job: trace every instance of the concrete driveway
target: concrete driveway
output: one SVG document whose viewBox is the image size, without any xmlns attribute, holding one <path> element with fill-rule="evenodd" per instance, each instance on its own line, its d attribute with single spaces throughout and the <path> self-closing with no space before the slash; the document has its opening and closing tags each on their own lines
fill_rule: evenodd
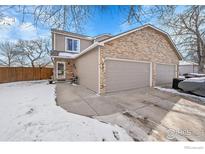
<svg viewBox="0 0 205 154">
<path fill-rule="evenodd" d="M 75 86 L 70 85 L 72 84 L 66 83 L 57 83 L 56 89 L 57 97 L 57 105 L 58 105 L 70 112 L 82 115 L 88 116 L 92 116 L 107 115 L 119 112 L 126 110 L 124 106 L 120 104 L 119 99 L 114 97 L 111 98 L 106 96 L 100 96 L 95 93 L 94 92 L 83 87 L 79 85 Z"/>
<path fill-rule="evenodd" d="M 178 95 L 160 91 L 153 88 L 145 88 L 119 92 L 107 94 L 103 96 L 98 96 L 93 92 L 79 85 L 73 86 L 68 83 L 57 83 L 56 89 L 57 99 L 57 104 L 69 112 L 92 117 L 104 122 L 116 124 L 122 127 L 137 141 L 164 141 L 168 140 L 175 141 L 205 141 L 205 107 L 200 100 Z"/>
</svg>

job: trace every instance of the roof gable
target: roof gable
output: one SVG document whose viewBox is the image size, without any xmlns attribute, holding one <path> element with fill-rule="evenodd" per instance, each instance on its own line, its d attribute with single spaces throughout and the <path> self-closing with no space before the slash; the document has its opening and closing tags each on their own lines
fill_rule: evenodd
<svg viewBox="0 0 205 154">
<path fill-rule="evenodd" d="M 93 38 L 89 36 L 84 35 L 76 33 L 69 32 L 61 30 L 53 29 L 51 29 L 52 34 L 53 33 L 62 35 L 67 36 L 73 37 L 81 39 L 89 40 L 93 40 Z"/>
<path fill-rule="evenodd" d="M 135 32 L 141 30 L 145 28 L 150 28 L 155 30 L 159 32 L 165 36 L 167 37 L 170 42 L 170 43 L 173 47 L 180 61 L 181 59 L 182 61 L 182 56 L 178 50 L 176 46 L 172 40 L 169 34 L 166 32 L 152 25 L 148 24 L 128 31 L 126 32 L 121 33 L 105 40 L 101 41 L 101 43 L 106 43 L 116 39 L 124 36 Z"/>
</svg>

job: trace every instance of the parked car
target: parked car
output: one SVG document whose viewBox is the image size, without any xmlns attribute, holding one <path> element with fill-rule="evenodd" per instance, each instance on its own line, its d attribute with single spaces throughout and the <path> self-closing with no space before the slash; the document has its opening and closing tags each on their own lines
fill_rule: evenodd
<svg viewBox="0 0 205 154">
<path fill-rule="evenodd" d="M 179 81 L 178 87 L 183 90 L 183 91 L 188 92 L 201 96 L 205 97 L 205 77 L 199 77 L 195 78 L 189 78 L 184 80 L 180 82 Z"/>
</svg>

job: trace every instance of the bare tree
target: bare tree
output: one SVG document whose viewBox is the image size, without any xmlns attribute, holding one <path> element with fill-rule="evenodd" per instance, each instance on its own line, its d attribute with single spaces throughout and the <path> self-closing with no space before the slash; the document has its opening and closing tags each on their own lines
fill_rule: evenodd
<svg viewBox="0 0 205 154">
<path fill-rule="evenodd" d="M 19 66 L 24 67 L 25 66 L 29 66 L 29 63 L 26 56 L 25 55 L 22 51 L 18 51 L 18 53 L 15 58 L 16 60 L 16 65 Z"/>
<path fill-rule="evenodd" d="M 194 61 L 199 63 L 199 71 L 203 73 L 205 73 L 205 6 L 184 6 L 184 8 L 180 7 L 181 11 L 175 11 L 177 10 L 177 6 L 131 6 L 128 10 L 127 17 L 125 21 L 125 22 L 132 23 L 139 23 L 144 24 L 144 23 L 152 21 L 153 18 L 160 23 L 161 23 L 161 26 L 168 30 L 173 38 L 177 46 L 183 54 L 185 59 L 194 60 Z"/>
<path fill-rule="evenodd" d="M 13 8 L 15 6 L 11 5 L 13 6 L 2 6 L 4 5 L 0 6 L 0 21 L 1 23 L 3 19 L 4 21 L 5 17 L 9 17 L 4 13 L 7 11 Z M 10 25 L 10 23 L 4 23 L 2 24 L 9 25 Z"/>
<path fill-rule="evenodd" d="M 50 5 L 52 6 L 47 5 L 25 6 L 22 5 L 18 6 L 12 6 L 11 8 L 21 15 L 22 19 L 22 22 L 25 22 L 27 16 L 28 17 L 33 18 L 33 24 L 37 26 L 40 24 L 48 26 L 52 28 L 56 28 L 66 30 L 80 32 L 83 30 L 84 26 L 88 20 L 89 19 L 90 19 L 95 12 L 96 11 L 100 12 L 103 14 L 104 11 L 110 11 L 109 6 L 96 6 L 74 5 Z M 148 21 L 152 18 L 155 17 L 160 18 L 164 16 L 165 14 L 169 14 L 173 12 L 175 10 L 176 6 L 163 5 L 161 6 L 156 5 L 154 6 L 144 6 L 138 5 L 134 6 L 117 6 L 119 14 L 123 14 L 125 17 L 125 22 L 129 22 L 131 24 L 137 22 L 143 24 Z M 7 6 L 0 6 L 0 10 L 7 10 L 10 8 Z"/>
<path fill-rule="evenodd" d="M 25 63 L 25 58 L 27 63 L 28 61 L 32 67 L 41 66 L 45 66 L 50 63 L 49 52 L 49 46 L 46 40 L 42 39 L 38 39 L 40 40 L 30 40 L 32 41 L 19 40 L 16 46 L 19 53 L 21 53 L 20 57 L 21 56 L 24 57 L 23 63 L 24 61 Z M 22 63 L 22 62 L 23 61 L 19 62 Z"/>
<path fill-rule="evenodd" d="M 166 5 L 160 6 L 138 6 L 118 6 L 118 10 L 119 14 L 123 14 L 123 17 L 125 17 L 124 22 L 127 22 L 131 24 L 138 23 L 143 24 L 154 21 L 155 22 L 161 23 L 161 26 L 169 30 L 172 29 L 170 33 L 178 47 L 183 54 L 186 59 L 190 59 L 194 60 L 199 63 L 201 72 L 204 72 L 204 65 L 205 61 L 204 52 L 204 23 L 205 18 L 204 11 L 204 6 L 186 6 L 187 10 L 179 11 L 178 6 L 170 6 Z M 56 6 L 13 6 L 17 12 L 21 13 L 22 17 L 22 23 L 28 16 L 33 17 L 33 23 L 37 26 L 42 24 L 42 25 L 65 30 L 80 32 L 82 31 L 86 22 L 92 15 L 93 11 L 97 9 L 99 12 L 103 13 L 103 11 L 109 11 L 109 6 L 69 6 L 60 5 Z"/>
<path fill-rule="evenodd" d="M 42 44 L 41 47 L 44 52 L 44 56 L 43 56 L 38 60 L 36 61 L 36 65 L 38 65 L 40 67 L 46 67 L 48 65 L 52 65 L 53 63 L 53 61 L 50 55 L 51 50 L 50 48 L 51 44 L 50 46 L 51 40 L 49 39 L 41 39 L 40 42 Z"/>
<path fill-rule="evenodd" d="M 93 7 L 89 6 L 85 6 L 77 5 L 79 6 L 72 5 L 68 5 L 46 6 L 39 5 L 35 6 L 16 6 L 15 8 L 16 12 L 23 14 L 22 15 L 22 22 L 24 22 L 27 15 L 33 18 L 33 22 L 36 26 L 40 25 L 49 26 L 49 28 L 55 28 L 72 31 L 81 32 L 83 32 L 82 31 L 87 20 L 91 15 L 91 11 Z"/>
<path fill-rule="evenodd" d="M 126 14 L 125 17 L 125 22 L 127 22 L 131 24 L 136 23 L 144 24 L 148 22 L 152 21 L 152 19 L 161 19 L 165 16 L 168 16 L 173 14 L 176 8 L 176 6 L 172 5 L 157 5 L 149 6 L 135 5 L 137 6 L 131 5 L 133 6 L 129 6 L 128 11 L 121 11 L 121 12 Z M 119 8 L 119 12 L 121 7 L 121 5 Z"/>
<path fill-rule="evenodd" d="M 15 44 L 11 42 L 7 41 L 5 42 L 1 42 L 0 45 L 0 63 L 9 67 L 16 63 L 16 59 L 15 59 L 17 55 L 17 53 L 15 49 Z"/>
<path fill-rule="evenodd" d="M 205 73 L 205 7 L 203 6 L 188 6 L 184 11 L 169 17 L 166 17 L 164 21 L 164 25 L 168 26 L 167 27 L 172 29 L 172 34 L 178 47 L 184 54 L 186 59 L 194 60 L 194 61 L 199 63 L 199 71 Z"/>
</svg>

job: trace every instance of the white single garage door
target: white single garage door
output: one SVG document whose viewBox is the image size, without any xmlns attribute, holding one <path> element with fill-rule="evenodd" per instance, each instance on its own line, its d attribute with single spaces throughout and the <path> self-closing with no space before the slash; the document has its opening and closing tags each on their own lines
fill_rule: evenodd
<svg viewBox="0 0 205 154">
<path fill-rule="evenodd" d="M 176 76 L 176 65 L 159 64 L 156 64 L 156 85 L 171 84 L 174 77 L 175 78 Z"/>
<path fill-rule="evenodd" d="M 137 88 L 146 87 L 150 86 L 150 63 L 141 62 L 124 60 L 122 59 L 112 60 L 114 59 L 110 59 L 105 61 L 106 72 L 105 75 L 105 91 L 107 92 L 111 92 L 125 90 Z"/>
</svg>

